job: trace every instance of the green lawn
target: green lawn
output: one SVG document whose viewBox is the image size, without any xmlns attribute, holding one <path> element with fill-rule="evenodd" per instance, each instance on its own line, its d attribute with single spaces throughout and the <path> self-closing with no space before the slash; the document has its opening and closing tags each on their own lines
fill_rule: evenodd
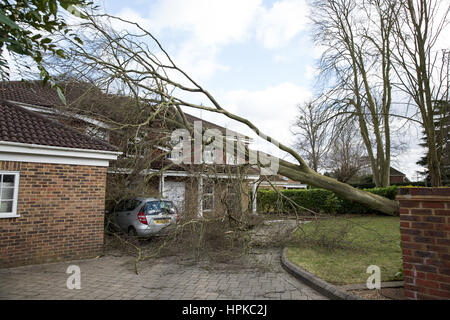
<svg viewBox="0 0 450 320">
<path fill-rule="evenodd" d="M 289 247 L 287 254 L 289 260 L 326 281 L 337 284 L 365 283 L 370 275 L 366 272 L 368 265 L 376 265 L 381 268 L 381 281 L 402 280 L 395 276 L 401 266 L 401 250 L 399 246 L 400 238 L 399 217 L 371 216 L 346 218 L 336 218 L 307 223 L 298 232 L 300 240 L 298 245 Z"/>
</svg>

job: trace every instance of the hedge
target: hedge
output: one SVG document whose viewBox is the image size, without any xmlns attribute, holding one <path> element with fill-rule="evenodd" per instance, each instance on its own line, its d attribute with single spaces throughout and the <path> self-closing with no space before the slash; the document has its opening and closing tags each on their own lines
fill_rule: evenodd
<svg viewBox="0 0 450 320">
<path fill-rule="evenodd" d="M 402 186 L 412 186 L 423 187 L 427 187 L 427 184 L 424 182 L 419 182 L 409 182 L 397 183 L 393 183 L 391 184 L 399 187 Z M 375 184 L 373 183 L 359 183 L 353 184 L 351 183 L 350 185 L 356 188 L 363 189 L 368 189 L 375 188 Z"/>
<path fill-rule="evenodd" d="M 362 214 L 369 213 L 379 213 L 379 212 L 357 202 L 342 199 L 332 192 L 324 189 L 313 189 L 279 190 L 284 197 L 280 196 L 276 191 L 269 189 L 259 189 L 257 195 L 257 206 L 258 212 L 267 212 L 291 213 L 300 212 L 306 212 L 305 208 L 318 213 L 331 213 L 335 214 L 356 213 Z M 394 200 L 397 193 L 397 185 L 384 188 L 379 188 L 363 189 L 363 190 Z"/>
</svg>

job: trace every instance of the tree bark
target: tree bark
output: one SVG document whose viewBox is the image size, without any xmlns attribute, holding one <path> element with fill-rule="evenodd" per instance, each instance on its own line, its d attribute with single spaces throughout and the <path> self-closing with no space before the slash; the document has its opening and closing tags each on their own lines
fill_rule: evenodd
<svg viewBox="0 0 450 320">
<path fill-rule="evenodd" d="M 353 187 L 345 183 L 340 182 L 335 179 L 325 176 L 311 170 L 305 171 L 297 166 L 293 165 L 282 160 L 280 161 L 279 173 L 291 179 L 329 190 L 346 200 L 354 201 L 368 206 L 371 208 L 389 215 L 397 215 L 399 211 L 399 206 L 397 201 L 388 199 Z"/>
</svg>

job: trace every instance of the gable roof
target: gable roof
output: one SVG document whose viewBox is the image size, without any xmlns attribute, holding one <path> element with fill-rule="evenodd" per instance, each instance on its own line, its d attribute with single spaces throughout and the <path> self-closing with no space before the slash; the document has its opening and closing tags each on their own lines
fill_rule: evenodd
<svg viewBox="0 0 450 320">
<path fill-rule="evenodd" d="M 392 167 L 390 167 L 390 176 L 406 176 L 405 174 L 396 169 Z"/>
<path fill-rule="evenodd" d="M 61 107 L 63 104 L 57 93 L 56 89 L 52 88 L 49 85 L 43 86 L 42 81 L 38 80 L 28 81 L 29 82 L 19 81 L 4 81 L 0 82 L 0 99 L 3 100 L 23 103 L 37 106 L 52 107 Z M 73 83 L 73 84 L 68 83 L 68 84 L 63 85 L 67 102 L 73 101 L 85 91 L 88 89 L 88 85 L 77 84 Z"/>
<path fill-rule="evenodd" d="M 8 101 L 49 108 L 64 108 L 63 103 L 59 97 L 56 89 L 49 86 L 43 86 L 41 80 L 27 81 L 29 82 L 19 81 L 0 81 L 0 100 Z M 91 90 L 97 97 L 97 99 L 103 100 L 108 99 L 108 105 L 118 103 L 116 102 L 126 103 L 129 98 L 124 96 L 117 96 L 110 94 L 106 94 L 93 85 L 88 83 L 66 81 L 59 84 L 63 89 L 67 104 L 75 103 L 80 100 L 87 91 Z M 196 121 L 201 121 L 204 128 L 219 129 L 224 135 L 227 129 L 214 123 L 204 120 L 190 114 L 185 113 L 187 121 L 193 124 Z M 233 135 L 249 138 L 230 130 L 228 132 Z"/>
<path fill-rule="evenodd" d="M 92 150 L 113 151 L 117 151 L 117 148 L 107 143 L 89 136 L 81 133 L 56 121 L 51 120 L 35 112 L 27 110 L 19 106 L 12 103 L 0 100 L 0 141 L 39 145 L 71 148 Z"/>
</svg>

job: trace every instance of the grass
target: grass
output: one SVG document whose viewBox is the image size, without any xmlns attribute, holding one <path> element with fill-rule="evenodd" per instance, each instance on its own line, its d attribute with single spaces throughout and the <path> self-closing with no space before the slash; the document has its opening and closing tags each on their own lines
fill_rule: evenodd
<svg viewBox="0 0 450 320">
<path fill-rule="evenodd" d="M 369 275 L 366 271 L 368 266 L 373 265 L 379 266 L 381 271 L 381 281 L 401 280 L 396 274 L 401 266 L 400 234 L 398 217 L 375 216 L 362 216 L 346 218 L 335 218 L 317 221 L 306 224 L 298 231 L 299 245 L 289 247 L 287 254 L 289 260 L 326 281 L 335 284 L 342 284 L 365 283 Z"/>
</svg>

